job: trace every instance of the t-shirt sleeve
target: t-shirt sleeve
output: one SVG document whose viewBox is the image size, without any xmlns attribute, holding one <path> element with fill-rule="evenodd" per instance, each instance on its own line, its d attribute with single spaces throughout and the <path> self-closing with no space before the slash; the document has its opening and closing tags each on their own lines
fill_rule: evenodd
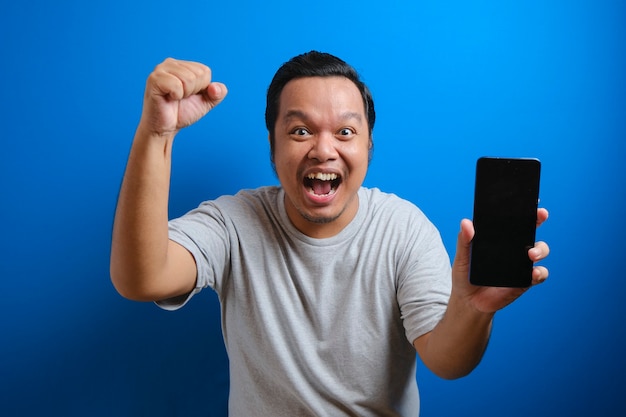
<svg viewBox="0 0 626 417">
<path fill-rule="evenodd" d="M 419 215 L 412 217 L 407 228 L 410 232 L 399 272 L 397 295 L 406 336 L 408 341 L 412 344 L 414 340 L 432 330 L 442 318 L 446 310 L 451 290 L 451 272 L 450 259 L 446 251 L 439 233 L 435 226 L 420 212 Z"/>
<path fill-rule="evenodd" d="M 229 250 L 227 227 L 227 221 L 220 209 L 213 202 L 206 202 L 183 216 L 169 222 L 169 239 L 181 245 L 189 251 L 195 260 L 197 270 L 196 287 L 189 293 L 176 297 L 156 302 L 158 306 L 166 310 L 176 310 L 185 305 L 192 297 L 203 289 L 208 287 L 214 289 L 218 286 L 228 266 L 227 261 Z"/>
</svg>

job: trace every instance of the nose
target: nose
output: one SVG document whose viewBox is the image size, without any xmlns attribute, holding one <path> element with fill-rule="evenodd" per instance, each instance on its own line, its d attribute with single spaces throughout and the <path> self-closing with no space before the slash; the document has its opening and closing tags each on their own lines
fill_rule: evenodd
<svg viewBox="0 0 626 417">
<path fill-rule="evenodd" d="M 338 155 L 336 147 L 336 139 L 331 133 L 323 132 L 315 136 L 314 140 L 311 141 L 312 145 L 308 155 L 309 159 L 314 159 L 320 162 L 325 162 L 331 160 L 337 159 Z"/>
</svg>

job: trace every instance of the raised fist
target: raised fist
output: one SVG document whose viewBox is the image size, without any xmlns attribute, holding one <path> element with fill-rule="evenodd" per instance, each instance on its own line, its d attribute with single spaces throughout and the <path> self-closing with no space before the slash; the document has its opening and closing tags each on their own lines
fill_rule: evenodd
<svg viewBox="0 0 626 417">
<path fill-rule="evenodd" d="M 224 84 L 211 81 L 211 71 L 209 67 L 198 62 L 184 61 L 168 58 L 156 67 L 147 79 L 140 127 L 150 133 L 162 135 L 175 134 L 181 129 L 195 123 L 221 102 L 227 94 L 227 89 Z"/>
</svg>

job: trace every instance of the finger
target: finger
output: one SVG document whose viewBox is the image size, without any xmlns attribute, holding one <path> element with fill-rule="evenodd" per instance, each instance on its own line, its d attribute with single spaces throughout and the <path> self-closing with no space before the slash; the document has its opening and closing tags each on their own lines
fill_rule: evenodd
<svg viewBox="0 0 626 417">
<path fill-rule="evenodd" d="M 169 58 L 162 63 L 158 65 L 149 77 L 148 84 L 153 87 L 146 92 L 151 93 L 166 97 L 172 100 L 180 100 L 203 91 L 209 84 L 211 80 L 211 72 L 210 68 L 200 63 L 185 61 L 181 61 Z"/>
<path fill-rule="evenodd" d="M 536 224 L 538 228 L 543 222 L 544 222 L 548 219 L 549 215 L 549 213 L 547 209 L 543 208 L 539 208 L 537 211 L 537 219 Z"/>
<path fill-rule="evenodd" d="M 546 242 L 536 242 L 534 247 L 529 249 L 528 253 L 529 257 L 533 262 L 537 262 L 547 257 L 550 253 L 550 249 Z"/>
<path fill-rule="evenodd" d="M 180 79 L 183 85 L 184 91 L 184 97 L 188 97 L 192 95 L 200 93 L 206 89 L 211 82 L 212 74 L 211 69 L 207 66 L 198 62 L 184 61 L 176 61 L 176 74 Z"/>
<path fill-rule="evenodd" d="M 537 285 L 542 283 L 545 282 L 549 275 L 549 271 L 546 267 L 542 266 L 535 266 L 532 271 L 532 285 Z"/>
</svg>

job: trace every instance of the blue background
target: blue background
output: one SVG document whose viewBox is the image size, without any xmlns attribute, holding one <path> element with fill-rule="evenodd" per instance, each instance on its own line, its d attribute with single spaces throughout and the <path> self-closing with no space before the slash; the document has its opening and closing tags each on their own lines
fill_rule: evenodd
<svg viewBox="0 0 626 417">
<path fill-rule="evenodd" d="M 436 224 L 452 257 L 460 218 L 471 216 L 475 159 L 483 155 L 539 157 L 543 163 L 541 202 L 552 214 L 537 236 L 551 244 L 550 280 L 498 314 L 491 343 L 482 363 L 468 378 L 443 382 L 420 365 L 417 376 L 422 396 L 422 416 L 614 416 L 626 414 L 622 393 L 626 387 L 624 250 L 626 194 L 626 6 L 623 1 L 598 0 L 458 1 L 262 1 L 144 1 L 112 0 L 35 2 L 4 2 L 0 12 L 1 140 L 0 164 L 2 233 L 0 239 L 0 414 L 10 416 L 225 416 L 228 386 L 227 363 L 220 332 L 219 311 L 215 295 L 206 290 L 181 311 L 166 313 L 150 303 L 134 303 L 118 296 L 108 276 L 110 233 L 117 194 L 135 127 L 140 116 L 145 78 L 165 56 L 206 62 L 231 91 L 226 101 L 206 118 L 180 134 L 175 145 L 170 214 L 177 217 L 203 200 L 244 188 L 276 183 L 268 158 L 267 134 L 263 120 L 265 90 L 276 68 L 291 56 L 313 49 L 332 52 L 356 66 L 373 91 L 378 112 L 374 157 L 366 183 L 416 202 Z"/>
</svg>

